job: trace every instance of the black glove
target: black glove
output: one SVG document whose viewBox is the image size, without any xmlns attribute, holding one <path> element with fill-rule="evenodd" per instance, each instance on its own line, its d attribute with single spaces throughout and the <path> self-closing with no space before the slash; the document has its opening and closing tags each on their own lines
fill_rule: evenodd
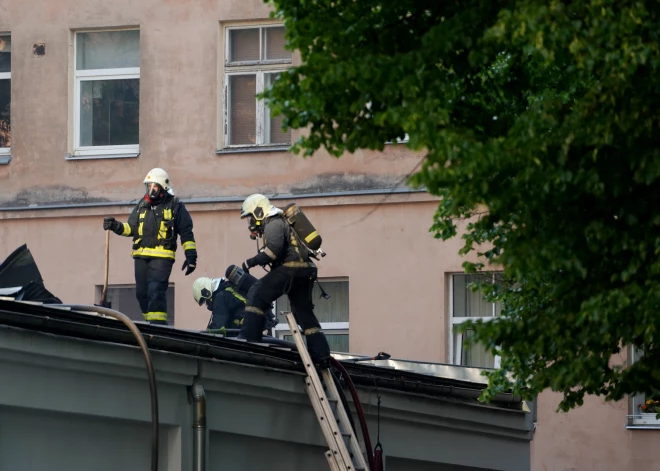
<svg viewBox="0 0 660 471">
<path fill-rule="evenodd" d="M 250 268 L 254 266 L 254 264 L 250 264 L 251 259 L 248 259 L 242 263 L 242 268 L 244 272 L 249 273 Z"/>
<path fill-rule="evenodd" d="M 183 264 L 182 269 L 182 270 L 186 269 L 185 275 L 187 276 L 188 275 L 194 271 L 195 271 L 196 267 L 196 257 L 186 257 L 186 259 Z"/>
<path fill-rule="evenodd" d="M 121 230 L 122 232 L 123 230 L 123 225 L 120 221 L 116 221 L 114 217 L 105 217 L 103 221 L 103 229 L 106 230 L 110 230 L 116 233 Z"/>
</svg>

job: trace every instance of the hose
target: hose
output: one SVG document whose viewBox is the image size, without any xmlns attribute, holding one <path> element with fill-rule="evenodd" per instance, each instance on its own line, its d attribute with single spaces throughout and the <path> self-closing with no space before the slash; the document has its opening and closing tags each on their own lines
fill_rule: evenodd
<svg viewBox="0 0 660 471">
<path fill-rule="evenodd" d="M 75 311 L 100 313 L 118 320 L 124 323 L 134 336 L 141 350 L 145 360 L 149 381 L 151 405 L 152 427 L 151 462 L 151 471 L 158 471 L 158 450 L 159 446 L 158 437 L 159 422 L 158 415 L 158 410 L 157 389 L 154 370 L 148 347 L 140 331 L 130 318 L 120 312 L 110 309 L 98 306 L 93 306 L 62 304 L 61 307 L 67 307 Z"/>
<path fill-rule="evenodd" d="M 369 470 L 376 470 L 374 457 L 369 434 L 363 409 L 356 390 L 348 372 L 340 362 L 331 356 L 330 361 L 332 366 L 341 372 L 345 379 L 353 400 L 360 423 L 367 453 L 369 464 Z"/>
</svg>

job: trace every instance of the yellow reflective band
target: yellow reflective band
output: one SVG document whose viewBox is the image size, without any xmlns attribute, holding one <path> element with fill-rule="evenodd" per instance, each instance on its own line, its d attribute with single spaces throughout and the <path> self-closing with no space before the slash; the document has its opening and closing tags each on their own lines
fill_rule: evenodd
<svg viewBox="0 0 660 471">
<path fill-rule="evenodd" d="M 140 222 L 138 226 L 138 235 L 141 236 L 143 235 L 143 226 L 144 222 Z"/>
<path fill-rule="evenodd" d="M 232 288 L 231 287 L 227 287 L 225 290 L 230 292 L 238 299 L 244 303 L 246 302 L 246 301 L 245 297 L 244 297 Z"/>
<path fill-rule="evenodd" d="M 158 234 L 158 239 L 166 239 L 167 237 L 167 229 L 168 229 L 165 221 L 161 221 L 160 226 L 160 228 Z"/>
<path fill-rule="evenodd" d="M 268 257 L 272 260 L 276 260 L 277 259 L 277 255 L 269 248 L 267 246 L 264 250 L 264 251 Z"/>
<path fill-rule="evenodd" d="M 318 232 L 316 231 L 314 231 L 307 236 L 306 236 L 304 240 L 308 243 L 312 240 L 318 236 Z"/>
<path fill-rule="evenodd" d="M 158 246 L 154 248 L 140 248 L 131 252 L 133 256 L 139 255 L 157 258 L 168 258 L 175 259 L 175 252 L 171 250 L 166 249 L 162 246 Z"/>
<path fill-rule="evenodd" d="M 123 223 L 123 231 L 121 235 L 124 236 L 130 236 L 131 234 L 131 228 L 129 224 L 127 223 Z"/>
<path fill-rule="evenodd" d="M 253 306 L 247 306 L 245 309 L 246 312 L 250 312 L 263 316 L 265 316 L 265 312 L 263 310 Z"/>
<path fill-rule="evenodd" d="M 310 328 L 304 330 L 304 335 L 307 336 L 317 333 L 321 332 L 321 329 L 319 328 Z"/>
<path fill-rule="evenodd" d="M 139 214 L 139 219 L 144 219 L 146 214 L 146 210 L 144 211 L 143 212 Z"/>
<path fill-rule="evenodd" d="M 196 243 L 193 241 L 187 241 L 182 244 L 183 249 L 186 250 L 196 250 Z"/>
<path fill-rule="evenodd" d="M 163 216 L 164 220 L 168 221 L 172 219 L 172 210 L 170 209 L 164 209 L 163 214 Z"/>
<path fill-rule="evenodd" d="M 143 313 L 143 316 L 146 321 L 166 321 L 167 319 L 167 313 L 165 312 L 146 312 L 148 313 Z"/>
</svg>

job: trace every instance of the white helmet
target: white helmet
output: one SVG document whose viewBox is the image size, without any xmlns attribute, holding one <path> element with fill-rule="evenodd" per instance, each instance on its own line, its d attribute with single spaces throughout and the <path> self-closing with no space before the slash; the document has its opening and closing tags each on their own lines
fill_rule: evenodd
<svg viewBox="0 0 660 471">
<path fill-rule="evenodd" d="M 201 306 L 206 300 L 211 301 L 214 288 L 214 283 L 216 280 L 206 277 L 200 277 L 194 281 L 192 288 L 193 290 L 193 296 L 196 303 Z"/>
<path fill-rule="evenodd" d="M 257 221 L 261 221 L 266 218 L 273 207 L 267 197 L 261 194 L 252 194 L 244 200 L 241 209 L 241 218 L 245 218 L 251 216 Z"/>
<path fill-rule="evenodd" d="M 147 174 L 143 182 L 147 186 L 151 183 L 155 183 L 161 186 L 162 189 L 172 195 L 174 194 L 173 190 L 171 186 L 169 177 L 166 171 L 161 168 L 154 168 Z"/>
</svg>

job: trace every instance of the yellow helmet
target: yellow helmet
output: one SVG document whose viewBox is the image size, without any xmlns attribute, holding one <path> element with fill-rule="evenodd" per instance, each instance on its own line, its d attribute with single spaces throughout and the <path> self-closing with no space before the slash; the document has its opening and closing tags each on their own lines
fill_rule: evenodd
<svg viewBox="0 0 660 471">
<path fill-rule="evenodd" d="M 268 198 L 261 194 L 252 194 L 245 199 L 241 208 L 241 218 L 245 218 L 251 216 L 257 221 L 261 221 L 266 218 L 273 207 Z"/>
</svg>

